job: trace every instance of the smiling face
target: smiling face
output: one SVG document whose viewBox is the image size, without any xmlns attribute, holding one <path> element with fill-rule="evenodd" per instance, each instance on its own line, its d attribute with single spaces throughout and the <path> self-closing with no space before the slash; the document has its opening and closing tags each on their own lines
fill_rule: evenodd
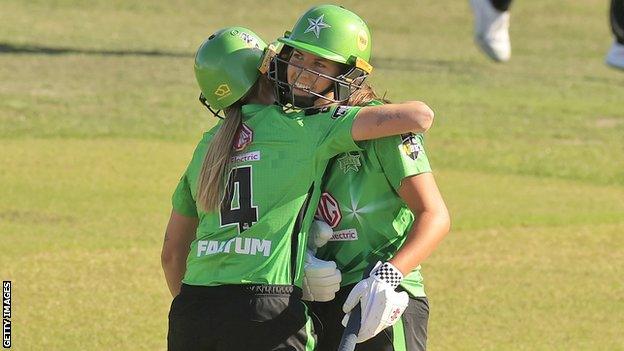
<svg viewBox="0 0 624 351">
<path fill-rule="evenodd" d="M 294 95 L 299 96 L 309 97 L 314 96 L 305 90 L 308 90 L 317 93 L 332 99 L 334 94 L 332 89 L 325 93 L 335 83 L 331 80 L 319 75 L 320 74 L 332 77 L 337 77 L 341 70 L 340 64 L 300 50 L 293 49 L 287 70 L 287 75 L 288 83 L 292 85 L 294 89 Z M 325 103 L 322 99 L 317 99 L 315 105 Z"/>
</svg>

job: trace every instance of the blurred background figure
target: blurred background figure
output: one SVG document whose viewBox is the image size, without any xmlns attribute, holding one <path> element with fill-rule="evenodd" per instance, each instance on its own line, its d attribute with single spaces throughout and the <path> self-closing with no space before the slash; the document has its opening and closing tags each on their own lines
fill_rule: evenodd
<svg viewBox="0 0 624 351">
<path fill-rule="evenodd" d="M 509 35 L 509 23 L 510 19 L 509 8 L 512 0 L 470 0 L 471 6 L 474 13 L 475 42 L 484 53 L 492 59 L 498 62 L 505 62 L 509 60 L 511 55 L 511 47 Z"/>
<path fill-rule="evenodd" d="M 611 27 L 614 37 L 614 41 L 606 57 L 606 63 L 615 68 L 624 69 L 624 0 L 611 0 L 610 17 Z"/>
</svg>

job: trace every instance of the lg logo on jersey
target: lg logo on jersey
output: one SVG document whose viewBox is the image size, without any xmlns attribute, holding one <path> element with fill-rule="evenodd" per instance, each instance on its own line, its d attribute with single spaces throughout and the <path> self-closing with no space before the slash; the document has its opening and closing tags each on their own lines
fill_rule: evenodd
<svg viewBox="0 0 624 351">
<path fill-rule="evenodd" d="M 253 140 L 253 130 L 243 123 L 242 123 L 236 134 L 234 139 L 235 141 L 233 146 L 235 151 L 241 151 L 247 147 Z"/>
<path fill-rule="evenodd" d="M 317 210 L 316 217 L 321 219 L 327 223 L 330 227 L 335 228 L 339 224 L 342 217 L 339 205 L 337 201 L 333 197 L 330 193 L 324 192 L 321 196 Z"/>
<path fill-rule="evenodd" d="M 326 222 L 332 229 L 337 227 L 342 218 L 340 207 L 338 202 L 329 192 L 324 192 L 321 196 L 315 217 Z M 349 229 L 335 231 L 329 241 L 354 241 L 358 240 L 358 234 L 356 228 L 351 228 Z"/>
</svg>

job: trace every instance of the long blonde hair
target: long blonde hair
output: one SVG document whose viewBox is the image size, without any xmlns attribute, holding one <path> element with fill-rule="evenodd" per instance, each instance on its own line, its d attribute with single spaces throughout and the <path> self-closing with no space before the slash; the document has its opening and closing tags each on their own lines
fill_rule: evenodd
<svg viewBox="0 0 624 351">
<path fill-rule="evenodd" d="M 366 106 L 374 101 L 379 101 L 385 103 L 390 103 L 390 101 L 385 98 L 385 93 L 383 97 L 379 97 L 372 87 L 372 86 L 367 83 L 363 83 L 361 88 L 355 91 L 350 97 L 347 103 L 348 106 Z"/>
<path fill-rule="evenodd" d="M 265 75 L 261 75 L 258 80 L 245 96 L 232 105 L 224 109 L 225 117 L 221 126 L 211 141 L 204 158 L 198 178 L 197 191 L 197 202 L 202 210 L 207 211 L 218 210 L 221 202 L 225 194 L 227 178 L 231 168 L 231 162 L 234 152 L 233 146 L 235 137 L 242 123 L 242 106 L 251 101 L 266 99 L 273 91 L 268 80 Z"/>
</svg>

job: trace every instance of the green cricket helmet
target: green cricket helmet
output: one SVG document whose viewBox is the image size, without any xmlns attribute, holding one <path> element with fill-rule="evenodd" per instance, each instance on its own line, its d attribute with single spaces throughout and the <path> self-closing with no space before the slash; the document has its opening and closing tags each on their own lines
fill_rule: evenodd
<svg viewBox="0 0 624 351">
<path fill-rule="evenodd" d="M 274 82 L 279 102 L 284 105 L 289 104 L 298 108 L 308 108 L 319 98 L 323 99 L 330 103 L 344 103 L 360 87 L 373 68 L 369 63 L 371 52 L 371 36 L 367 25 L 358 15 L 342 7 L 333 5 L 320 5 L 310 9 L 299 18 L 291 32 L 286 32 L 284 36 L 277 40 L 284 45 L 278 55 L 273 58 L 273 62 L 269 71 L 269 78 Z M 315 71 L 288 63 L 294 48 L 341 64 L 342 68 L 341 73 L 335 77 L 329 77 Z M 326 92 L 315 92 L 308 89 L 294 87 L 295 82 L 288 83 L 286 73 L 289 64 L 311 74 L 328 79 L 333 82 Z M 309 94 L 310 98 L 303 98 L 295 95 L 295 89 Z M 334 89 L 334 100 L 323 96 Z"/>
<path fill-rule="evenodd" d="M 243 27 L 226 27 L 209 36 L 200 46 L 196 53 L 194 67 L 196 79 L 201 91 L 200 101 L 218 117 L 218 111 L 232 105 L 246 95 L 256 82 L 260 74 L 259 67 L 263 57 L 263 52 L 267 45 L 255 32 Z"/>
</svg>

